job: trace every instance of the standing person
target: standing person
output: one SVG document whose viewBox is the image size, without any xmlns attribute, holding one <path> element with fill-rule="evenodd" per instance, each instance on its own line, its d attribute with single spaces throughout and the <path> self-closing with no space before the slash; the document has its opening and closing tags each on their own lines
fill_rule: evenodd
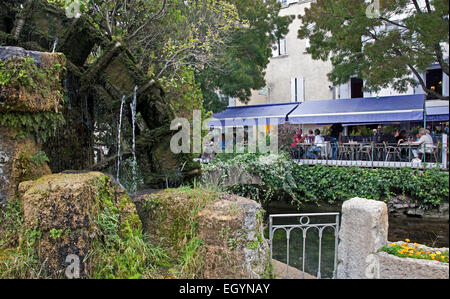
<svg viewBox="0 0 450 299">
<path fill-rule="evenodd" d="M 325 145 L 325 142 L 323 138 L 320 134 L 320 130 L 318 129 L 317 128 L 314 132 L 314 138 L 313 145 L 307 152 L 306 156 L 313 159 L 317 159 L 318 157 L 318 153 L 321 153 L 322 149 Z"/>
<path fill-rule="evenodd" d="M 330 129 L 330 141 L 332 149 L 332 159 L 335 160 L 337 159 L 338 151 L 338 143 L 341 144 L 342 142 L 343 127 L 341 123 L 336 123 L 338 124 L 333 124 Z"/>
</svg>

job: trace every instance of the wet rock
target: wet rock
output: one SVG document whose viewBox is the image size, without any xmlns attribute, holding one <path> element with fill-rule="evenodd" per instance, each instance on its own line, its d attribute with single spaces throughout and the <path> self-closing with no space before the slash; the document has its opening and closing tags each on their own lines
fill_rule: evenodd
<svg viewBox="0 0 450 299">
<path fill-rule="evenodd" d="M 40 56 L 40 52 L 36 51 L 29 51 L 24 49 L 20 47 L 4 46 L 5 47 L 0 47 L 0 59 L 5 60 L 13 58 L 32 58 L 35 62 L 37 66 L 40 66 L 41 62 Z"/>
</svg>

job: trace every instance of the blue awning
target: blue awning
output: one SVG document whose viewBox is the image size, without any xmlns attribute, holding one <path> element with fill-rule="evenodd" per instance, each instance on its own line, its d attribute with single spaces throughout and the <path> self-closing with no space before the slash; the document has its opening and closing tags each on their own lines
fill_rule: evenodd
<svg viewBox="0 0 450 299">
<path fill-rule="evenodd" d="M 426 113 L 427 117 L 426 120 L 429 121 L 449 121 L 449 106 L 438 106 L 436 107 L 427 107 L 426 109 Z"/>
<path fill-rule="evenodd" d="M 278 104 L 257 105 L 229 107 L 225 110 L 219 113 L 213 114 L 213 120 L 208 123 L 209 126 L 254 126 L 259 124 L 262 125 L 270 124 L 270 119 L 274 119 L 277 124 L 285 123 L 288 114 L 299 105 L 297 103 L 282 103 Z"/>
<path fill-rule="evenodd" d="M 301 103 L 289 116 L 289 122 L 293 124 L 322 124 L 343 123 L 350 124 L 373 123 L 399 122 L 408 121 L 422 121 L 424 114 L 424 95 L 404 95 L 398 96 L 344 99 L 340 100 L 331 100 L 309 101 Z"/>
</svg>

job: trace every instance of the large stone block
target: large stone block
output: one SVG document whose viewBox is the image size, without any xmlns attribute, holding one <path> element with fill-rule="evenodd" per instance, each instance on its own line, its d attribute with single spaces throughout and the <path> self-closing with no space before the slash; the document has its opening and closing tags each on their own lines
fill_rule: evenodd
<svg viewBox="0 0 450 299">
<path fill-rule="evenodd" d="M 339 234 L 340 243 L 338 249 L 338 257 L 337 278 L 344 279 L 348 279 L 379 278 L 379 264 L 375 255 L 380 248 L 387 244 L 388 224 L 388 212 L 386 204 L 383 202 L 358 198 L 354 198 L 344 202 L 342 209 L 342 222 Z"/>
<path fill-rule="evenodd" d="M 222 279 L 226 278 L 231 279 L 243 278 L 252 279 L 265 277 L 269 262 L 268 244 L 263 235 L 263 211 L 260 204 L 252 200 L 234 195 L 225 195 L 203 209 L 198 215 L 198 226 L 199 236 L 205 243 L 203 247 L 203 272 L 204 278 L 213 279 Z"/>
<path fill-rule="evenodd" d="M 94 246 L 105 242 L 105 229 L 101 224 L 100 214 L 110 210 L 109 217 L 117 218 L 117 236 L 121 235 L 121 229 L 128 225 L 133 229 L 140 230 L 141 224 L 131 199 L 123 188 L 113 182 L 110 178 L 99 172 L 82 172 L 80 173 L 64 173 L 45 176 L 37 180 L 24 182 L 19 185 L 20 198 L 23 204 L 24 224 L 27 229 L 37 231 L 40 236 L 36 246 L 36 251 L 40 261 L 45 263 L 50 272 L 55 276 L 63 276 L 67 265 L 66 259 L 70 255 L 76 255 L 81 262 L 80 267 L 80 277 L 89 277 L 90 273 L 93 268 L 93 257 L 87 254 L 93 252 Z"/>
<path fill-rule="evenodd" d="M 149 234 L 151 241 L 164 247 L 175 261 L 179 259 L 192 239 L 201 240 L 202 244 L 191 258 L 199 260 L 197 268 L 193 270 L 195 278 L 204 278 L 208 279 L 219 278 L 261 278 L 270 276 L 269 249 L 268 244 L 263 235 L 263 211 L 260 204 L 252 200 L 237 196 L 201 189 L 171 189 L 139 196 L 134 200 L 145 229 Z"/>
</svg>

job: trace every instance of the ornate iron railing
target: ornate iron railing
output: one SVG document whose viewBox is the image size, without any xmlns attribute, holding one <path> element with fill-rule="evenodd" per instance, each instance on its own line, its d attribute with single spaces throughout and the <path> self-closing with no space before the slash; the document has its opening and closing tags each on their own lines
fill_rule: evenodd
<svg viewBox="0 0 450 299">
<path fill-rule="evenodd" d="M 337 256 L 338 244 L 339 222 L 339 213 L 305 213 L 303 214 L 274 214 L 269 216 L 269 230 L 270 252 L 270 262 L 273 258 L 274 240 L 274 233 L 278 230 L 284 230 L 286 233 L 286 246 L 287 250 L 286 255 L 286 278 L 289 278 L 290 250 L 290 240 L 291 232 L 295 230 L 301 230 L 302 242 L 302 251 L 301 256 L 302 264 L 301 266 L 302 278 L 305 278 L 306 268 L 305 270 L 306 262 L 306 240 L 307 234 L 310 229 L 317 229 L 318 235 L 318 264 L 317 273 L 314 273 L 318 279 L 322 278 L 321 268 L 322 258 L 322 241 L 323 233 L 326 228 L 331 228 L 334 232 L 334 249 L 333 274 L 332 278 L 336 277 Z M 325 215 L 334 219 L 334 221 L 323 223 L 312 223 L 310 219 L 319 217 L 323 219 Z M 287 220 L 286 219 L 291 218 L 298 219 L 291 224 L 275 224 L 276 220 L 281 219 Z"/>
</svg>

